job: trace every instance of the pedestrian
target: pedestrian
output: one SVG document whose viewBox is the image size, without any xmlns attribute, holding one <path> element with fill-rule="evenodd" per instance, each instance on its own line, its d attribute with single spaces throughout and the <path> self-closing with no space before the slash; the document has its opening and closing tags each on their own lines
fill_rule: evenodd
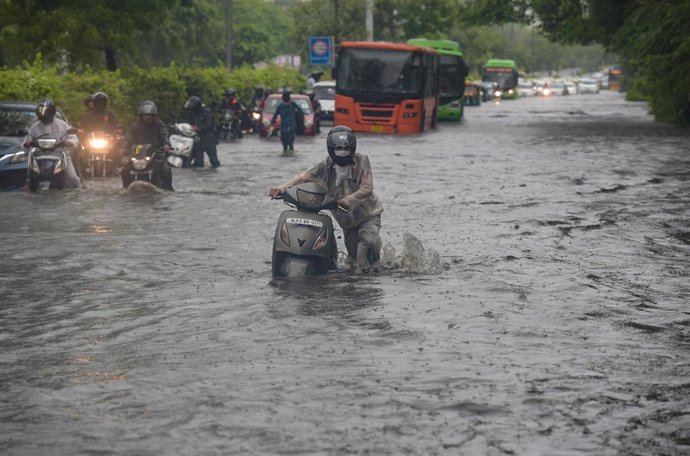
<svg viewBox="0 0 690 456">
<path fill-rule="evenodd" d="M 305 182 L 313 182 L 325 188 L 336 196 L 339 206 L 348 211 L 336 210 L 332 211 L 333 216 L 344 231 L 345 243 L 350 261 L 357 272 L 366 272 L 375 269 L 380 258 L 382 243 L 379 234 L 381 223 L 382 204 L 374 192 L 373 176 L 368 156 L 360 153 L 356 153 L 356 136 L 350 128 L 345 126 L 336 126 L 329 131 L 327 138 L 328 157 L 282 185 L 270 189 L 270 196 L 275 197 L 285 192 L 287 188 Z"/>
<path fill-rule="evenodd" d="M 273 126 L 279 116 L 281 117 L 280 132 L 280 136 L 283 147 L 283 153 L 290 151 L 294 151 L 294 145 L 295 137 L 300 121 L 303 121 L 304 114 L 297 104 L 291 100 L 291 92 L 287 89 L 282 92 L 282 101 L 278 106 L 270 122 Z"/>
<path fill-rule="evenodd" d="M 214 115 L 210 109 L 203 105 L 202 100 L 196 96 L 190 96 L 184 105 L 186 122 L 190 124 L 199 136 L 200 140 L 195 147 L 192 167 L 204 168 L 204 151 L 208 156 L 209 160 L 213 169 L 217 168 L 221 165 L 217 156 L 217 138 Z"/>
</svg>

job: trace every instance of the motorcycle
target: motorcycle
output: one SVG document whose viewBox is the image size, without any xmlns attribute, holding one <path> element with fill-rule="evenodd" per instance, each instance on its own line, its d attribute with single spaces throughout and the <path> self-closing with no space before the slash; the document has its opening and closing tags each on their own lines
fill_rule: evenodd
<svg viewBox="0 0 690 456">
<path fill-rule="evenodd" d="M 34 139 L 31 144 L 27 160 L 28 164 L 28 169 L 27 178 L 29 192 L 35 192 L 39 190 L 57 189 L 61 190 L 67 187 L 67 171 L 69 152 L 65 150 L 65 143 L 70 135 L 76 133 L 76 129 L 70 128 L 64 136 L 60 137 L 53 134 L 46 134 Z"/>
<path fill-rule="evenodd" d="M 240 139 L 243 137 L 242 126 L 242 114 L 243 108 L 238 109 L 223 109 L 220 111 L 221 139 L 226 140 L 230 138 L 233 139 Z"/>
<path fill-rule="evenodd" d="M 169 139 L 170 143 L 173 148 L 172 154 L 168 158 L 168 163 L 175 167 L 189 167 L 193 156 L 194 147 L 199 143 L 200 138 L 189 123 L 177 123 L 173 125 L 173 130 L 178 133 L 170 135 Z"/>
<path fill-rule="evenodd" d="M 126 190 L 134 181 L 146 181 L 161 189 L 165 189 L 162 172 L 161 172 L 166 160 L 166 153 L 151 144 L 138 144 L 132 146 L 129 158 L 121 172 L 123 180 L 123 186 Z"/>
<path fill-rule="evenodd" d="M 337 247 L 332 220 L 328 215 L 321 213 L 322 210 L 338 208 L 335 196 L 322 187 L 314 183 L 305 183 L 288 188 L 284 193 L 273 198 L 282 200 L 295 209 L 283 211 L 280 215 L 275 232 L 272 255 L 272 277 L 294 277 L 325 274 L 331 269 L 335 269 L 337 264 Z"/>
<path fill-rule="evenodd" d="M 94 131 L 82 138 L 83 156 L 81 160 L 81 176 L 100 177 L 106 177 L 114 173 L 118 161 L 116 152 L 118 149 L 118 144 L 122 141 L 122 137 L 118 134 L 110 134 L 100 131 Z"/>
</svg>

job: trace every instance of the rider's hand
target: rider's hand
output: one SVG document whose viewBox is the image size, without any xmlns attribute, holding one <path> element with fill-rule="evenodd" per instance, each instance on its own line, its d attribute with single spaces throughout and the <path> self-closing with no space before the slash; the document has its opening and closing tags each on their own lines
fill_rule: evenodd
<svg viewBox="0 0 690 456">
<path fill-rule="evenodd" d="M 23 148 L 29 148 L 29 147 L 31 144 L 31 142 L 27 142 L 29 141 L 25 142 L 22 145 Z"/>
<path fill-rule="evenodd" d="M 342 208 L 348 211 L 351 209 L 351 204 L 349 200 L 343 198 L 337 201 L 337 205 Z"/>
<path fill-rule="evenodd" d="M 284 192 L 284 189 L 281 187 L 274 187 L 270 189 L 269 196 L 272 198 L 274 198 L 280 195 Z"/>
<path fill-rule="evenodd" d="M 166 144 L 166 145 L 162 146 L 164 147 L 162 148 L 164 152 L 170 152 L 172 150 L 171 146 Z"/>
</svg>

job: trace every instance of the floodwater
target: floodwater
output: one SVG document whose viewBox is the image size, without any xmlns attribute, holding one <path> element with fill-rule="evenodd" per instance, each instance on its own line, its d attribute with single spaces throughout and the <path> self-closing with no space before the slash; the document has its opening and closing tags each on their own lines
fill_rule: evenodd
<svg viewBox="0 0 690 456">
<path fill-rule="evenodd" d="M 267 190 L 324 157 L 325 136 L 298 139 L 295 156 L 281 157 L 279 141 L 251 137 L 220 145 L 220 170 L 175 170 L 175 194 L 121 190 L 117 178 L 89 182 L 85 190 L 38 194 L 0 193 L 0 440 L 2 455 L 299 455 L 630 455 L 678 455 L 690 453 L 690 140 L 688 133 L 652 121 L 644 104 L 625 102 L 620 94 L 603 92 L 598 95 L 524 99 L 468 108 L 465 124 L 441 124 L 436 132 L 412 137 L 359 136 L 359 150 L 370 155 L 377 191 L 384 204 L 382 233 L 389 268 L 375 275 L 356 275 L 345 271 L 311 279 L 272 281 L 270 275 L 272 235 L 283 203 L 266 198 Z M 417 239 L 427 250 L 418 262 L 404 260 Z"/>
</svg>

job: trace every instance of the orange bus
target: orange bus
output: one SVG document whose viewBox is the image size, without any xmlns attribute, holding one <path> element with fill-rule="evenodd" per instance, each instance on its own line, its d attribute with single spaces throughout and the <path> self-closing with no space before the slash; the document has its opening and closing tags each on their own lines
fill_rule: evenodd
<svg viewBox="0 0 690 456">
<path fill-rule="evenodd" d="M 403 44 L 380 42 L 343 42 L 340 46 L 335 70 L 336 88 L 334 123 L 348 126 L 358 132 L 391 133 L 409 134 L 417 133 L 429 128 L 435 128 L 437 119 L 439 89 L 438 82 L 439 54 L 432 48 Z"/>
</svg>

